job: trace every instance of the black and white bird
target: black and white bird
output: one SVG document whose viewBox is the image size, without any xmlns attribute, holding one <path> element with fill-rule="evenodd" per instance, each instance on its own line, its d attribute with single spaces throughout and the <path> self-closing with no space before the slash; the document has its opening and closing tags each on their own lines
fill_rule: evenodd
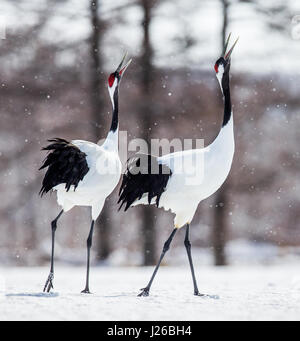
<svg viewBox="0 0 300 341">
<path fill-rule="evenodd" d="M 148 296 L 153 281 L 162 260 L 169 248 L 176 231 L 183 226 L 187 225 L 184 243 L 188 256 L 194 287 L 194 294 L 200 296 L 195 276 L 191 252 L 191 245 L 189 239 L 189 227 L 199 203 L 217 191 L 225 181 L 230 171 L 234 153 L 234 137 L 232 112 L 229 83 L 230 83 L 229 75 L 232 52 L 237 40 L 230 50 L 226 53 L 230 37 L 230 34 L 225 44 L 223 55 L 216 62 L 214 67 L 224 98 L 224 113 L 222 127 L 216 139 L 208 146 L 204 148 L 177 152 L 157 157 L 152 155 L 138 154 L 128 160 L 127 169 L 123 176 L 119 197 L 120 208 L 125 204 L 125 212 L 129 207 L 141 204 L 148 205 L 155 205 L 175 213 L 174 224 L 174 229 L 165 243 L 158 263 L 148 284 L 138 296 Z M 195 164 L 196 170 L 194 178 L 191 178 L 191 173 L 188 165 Z"/>
<path fill-rule="evenodd" d="M 104 205 L 105 200 L 111 193 L 118 184 L 121 174 L 121 164 L 118 151 L 118 101 L 119 85 L 123 75 L 131 60 L 124 65 L 126 54 L 125 54 L 120 64 L 114 73 L 110 74 L 108 81 L 108 89 L 112 104 L 112 120 L 110 130 L 103 144 L 99 145 L 94 143 L 82 140 L 75 140 L 69 141 L 59 138 L 49 140 L 50 144 L 42 150 L 50 151 L 40 169 L 48 168 L 44 177 L 40 194 L 42 195 L 52 190 L 57 191 L 57 202 L 62 207 L 61 211 L 51 224 L 52 230 L 52 248 L 50 273 L 44 287 L 44 291 L 48 292 L 53 288 L 54 268 L 54 251 L 55 233 L 57 226 L 57 222 L 63 213 L 69 211 L 75 206 L 87 206 L 91 207 L 91 215 L 92 221 L 87 241 L 87 263 L 86 286 L 82 293 L 90 293 L 89 286 L 90 251 L 92 244 L 92 240 L 94 225 L 95 221 L 100 214 Z"/>
</svg>

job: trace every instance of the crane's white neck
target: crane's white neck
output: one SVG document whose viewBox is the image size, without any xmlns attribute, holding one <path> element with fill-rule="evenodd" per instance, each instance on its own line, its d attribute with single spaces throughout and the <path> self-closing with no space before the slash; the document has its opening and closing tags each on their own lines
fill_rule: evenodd
<svg viewBox="0 0 300 341">
<path fill-rule="evenodd" d="M 112 106 L 112 120 L 110 129 L 111 131 L 115 131 L 117 129 L 118 125 L 118 108 L 119 110 L 118 102 L 118 98 L 119 90 L 118 92 L 119 81 L 120 79 L 116 76 L 114 79 L 113 84 L 108 83 L 108 87 L 109 95 L 111 100 Z"/>
<path fill-rule="evenodd" d="M 234 151 L 234 142 L 233 119 L 232 108 L 231 104 L 230 91 L 229 68 L 225 73 L 224 67 L 221 63 L 218 68 L 218 72 L 216 75 L 220 85 L 221 90 L 223 95 L 224 103 L 224 110 L 222 127 L 217 137 L 211 145 L 213 147 L 220 148 L 222 150 L 227 147 L 230 153 Z"/>
<path fill-rule="evenodd" d="M 224 67 L 221 63 L 218 68 L 218 72 L 216 74 L 217 79 L 219 83 L 223 96 L 224 94 L 222 84 L 222 80 L 224 72 Z"/>
<path fill-rule="evenodd" d="M 114 96 L 116 91 L 118 91 L 117 86 L 118 88 L 118 81 L 116 77 L 113 84 L 110 88 L 110 86 L 108 86 L 109 95 L 111 100 L 113 111 L 115 108 L 115 101 Z"/>
<path fill-rule="evenodd" d="M 230 150 L 234 149 L 234 127 L 233 116 L 231 113 L 231 116 L 228 122 L 225 126 L 223 126 L 215 140 L 214 140 L 210 146 L 211 147 L 221 149 L 228 149 Z"/>
<path fill-rule="evenodd" d="M 110 130 L 105 141 L 103 145 L 104 148 L 111 151 L 118 152 L 118 135 L 119 131 L 118 112 L 118 79 L 116 78 L 112 86 L 108 88 L 110 97 L 112 104 L 112 120 Z"/>
<path fill-rule="evenodd" d="M 110 130 L 104 143 L 103 146 L 104 149 L 114 152 L 118 152 L 118 144 L 119 130 L 119 126 L 116 127 L 118 128 L 114 131 Z"/>
</svg>

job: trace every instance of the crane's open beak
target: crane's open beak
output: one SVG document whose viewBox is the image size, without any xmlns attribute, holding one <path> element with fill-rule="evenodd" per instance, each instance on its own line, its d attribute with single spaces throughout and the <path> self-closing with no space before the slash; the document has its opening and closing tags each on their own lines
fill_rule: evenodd
<svg viewBox="0 0 300 341">
<path fill-rule="evenodd" d="M 131 58 L 124 66 L 123 64 L 127 55 L 127 52 L 126 52 L 123 58 L 122 59 L 122 60 L 117 69 L 116 72 L 118 72 L 120 76 L 121 77 L 127 68 L 130 64 L 132 60 Z"/>
<path fill-rule="evenodd" d="M 228 46 L 231 35 L 231 33 L 230 33 L 225 44 L 223 54 L 225 60 L 229 60 L 233 51 L 234 48 L 239 39 L 239 36 L 236 40 L 230 50 L 226 53 Z"/>
</svg>

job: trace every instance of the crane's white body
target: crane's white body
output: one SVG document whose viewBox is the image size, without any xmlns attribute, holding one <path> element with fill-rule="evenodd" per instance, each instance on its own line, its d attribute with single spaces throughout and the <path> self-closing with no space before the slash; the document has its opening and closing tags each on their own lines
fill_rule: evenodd
<svg viewBox="0 0 300 341">
<path fill-rule="evenodd" d="M 122 167 L 118 152 L 118 133 L 119 129 L 118 122 L 118 86 L 124 72 L 131 62 L 131 58 L 124 66 L 125 54 L 119 66 L 115 72 L 110 75 L 108 89 L 112 105 L 112 125 L 110 130 L 104 143 L 100 146 L 94 143 L 82 140 L 74 140 L 70 142 L 81 150 L 85 154 L 87 163 L 89 169 L 82 180 L 78 184 L 75 189 L 73 185 L 67 192 L 65 183 L 62 183 L 52 188 L 57 191 L 57 198 L 58 204 L 62 207 L 65 212 L 70 210 L 75 206 L 90 206 L 91 210 L 92 220 L 95 221 L 101 212 L 104 205 L 105 200 L 111 193 L 117 185 L 120 179 Z"/>
<path fill-rule="evenodd" d="M 110 131 L 104 143 L 100 146 L 94 143 L 82 140 L 74 140 L 70 142 L 79 148 L 79 149 L 86 154 L 86 158 L 89 169 L 83 180 L 79 182 L 78 186 L 74 192 L 74 186 L 71 186 L 70 190 L 66 192 L 65 184 L 60 184 L 53 188 L 53 189 L 57 191 L 57 201 L 64 211 L 67 212 L 75 206 L 90 206 L 92 211 L 92 219 L 96 220 L 102 210 L 106 197 L 108 197 L 117 185 L 120 179 L 122 167 L 118 152 L 118 129 L 114 132 Z"/>
<path fill-rule="evenodd" d="M 191 222 L 199 203 L 210 196 L 218 190 L 227 178 L 231 167 L 234 153 L 234 142 L 233 119 L 232 114 L 229 122 L 223 127 L 215 140 L 208 146 L 202 149 L 197 149 L 172 153 L 158 158 L 158 162 L 166 165 L 171 169 L 172 173 L 165 190 L 162 194 L 159 203 L 159 207 L 175 212 L 174 227 L 179 228 Z M 198 177 L 191 181 L 191 175 L 184 171 L 184 167 L 183 163 L 192 164 L 195 160 L 199 160 L 203 163 L 197 167 L 201 170 L 197 175 Z M 141 199 L 134 202 L 132 206 L 143 204 L 148 204 L 148 196 L 144 195 Z M 155 198 L 153 198 L 151 204 L 155 204 Z"/>
</svg>

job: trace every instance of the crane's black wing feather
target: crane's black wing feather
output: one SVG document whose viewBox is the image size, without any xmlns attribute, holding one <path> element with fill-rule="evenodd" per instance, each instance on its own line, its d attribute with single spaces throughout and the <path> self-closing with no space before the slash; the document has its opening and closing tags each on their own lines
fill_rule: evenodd
<svg viewBox="0 0 300 341">
<path fill-rule="evenodd" d="M 80 180 L 82 180 L 89 170 L 86 158 L 86 154 L 79 149 L 78 147 L 63 139 L 59 138 L 47 140 L 52 143 L 41 149 L 49 151 L 49 153 L 45 159 L 43 164 L 39 170 L 49 167 L 48 168 L 42 183 L 42 187 L 40 191 L 41 196 L 60 184 L 65 184 L 66 191 L 69 191 L 70 187 L 74 184 L 74 190 L 76 189 Z"/>
<path fill-rule="evenodd" d="M 158 162 L 157 157 L 151 155 L 139 153 L 127 161 L 127 169 L 123 176 L 120 190 L 118 203 L 122 203 L 119 208 L 120 210 L 125 203 L 125 211 L 137 200 L 141 199 L 143 195 L 148 194 L 148 203 L 150 204 L 153 198 L 156 198 L 155 202 L 157 207 L 159 206 L 159 201 L 162 194 L 165 190 L 172 173 L 169 167 Z"/>
</svg>

